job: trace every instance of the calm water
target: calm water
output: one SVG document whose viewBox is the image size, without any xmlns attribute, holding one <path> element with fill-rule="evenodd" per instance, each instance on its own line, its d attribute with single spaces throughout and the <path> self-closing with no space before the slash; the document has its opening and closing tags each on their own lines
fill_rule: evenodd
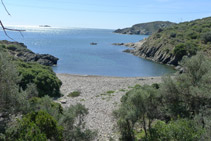
<svg viewBox="0 0 211 141">
<path fill-rule="evenodd" d="M 112 33 L 112 30 L 92 29 L 70 29 L 48 28 L 27 28 L 23 38 L 16 32 L 9 32 L 7 33 L 17 41 L 22 42 L 28 46 L 28 48 L 37 53 L 46 53 L 51 54 L 59 58 L 58 65 L 52 68 L 57 73 L 64 73 L 75 74 L 92 75 L 115 76 L 127 77 L 142 76 L 159 76 L 168 73 L 175 72 L 171 68 L 154 62 L 139 58 L 130 54 L 122 52 L 124 50 L 128 48 L 120 46 L 113 46 L 112 43 L 131 42 L 136 42 L 148 36 L 132 35 L 126 35 L 116 34 Z M 90 45 L 91 42 L 95 42 L 99 44 L 95 45 Z M 2 30 L 0 39 L 8 39 L 2 36 Z"/>
</svg>

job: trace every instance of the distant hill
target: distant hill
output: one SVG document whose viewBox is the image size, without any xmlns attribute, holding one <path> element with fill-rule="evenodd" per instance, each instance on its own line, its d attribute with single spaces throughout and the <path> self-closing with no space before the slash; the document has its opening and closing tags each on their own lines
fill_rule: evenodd
<svg viewBox="0 0 211 141">
<path fill-rule="evenodd" d="M 179 61 L 181 60 L 183 56 L 188 55 L 186 56 L 191 56 L 196 54 L 199 51 L 203 52 L 207 56 L 211 57 L 211 17 L 207 17 L 209 18 L 205 18 L 192 21 L 188 22 L 184 22 L 179 24 L 173 25 L 170 27 L 160 30 L 153 34 L 148 38 L 140 42 L 133 44 L 134 49 L 129 51 L 129 52 L 134 54 L 134 55 L 149 59 L 155 61 L 165 64 L 169 64 L 177 66 Z"/>
<path fill-rule="evenodd" d="M 129 28 L 119 29 L 115 30 L 114 33 L 127 34 L 145 35 L 150 35 L 155 32 L 162 28 L 165 28 L 175 24 L 176 23 L 174 23 L 167 21 L 156 21 L 154 22 L 144 23 L 133 25 L 133 26 Z"/>
</svg>

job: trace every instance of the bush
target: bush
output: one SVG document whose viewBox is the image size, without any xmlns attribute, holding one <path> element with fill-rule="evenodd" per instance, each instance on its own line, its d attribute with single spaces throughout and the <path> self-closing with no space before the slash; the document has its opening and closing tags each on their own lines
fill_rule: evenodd
<svg viewBox="0 0 211 141">
<path fill-rule="evenodd" d="M 177 74 L 174 78 L 168 77 L 163 77 L 163 81 L 160 85 L 155 84 L 151 86 L 146 86 L 136 87 L 127 93 L 122 97 L 121 102 L 120 108 L 113 113 L 117 119 L 117 125 L 121 136 L 120 140 L 127 141 L 127 140 L 139 140 L 139 139 L 151 141 L 152 140 L 179 140 L 177 141 L 184 140 L 191 141 L 203 139 L 210 139 L 210 131 L 211 125 L 210 121 L 211 113 L 210 106 L 211 108 L 211 63 L 210 59 L 205 57 L 201 54 L 189 58 L 185 56 L 180 65 L 184 68 L 184 72 L 181 75 Z M 138 139 L 134 134 L 141 130 L 140 134 Z M 159 122 L 153 126 L 156 120 L 162 120 L 165 122 Z"/>
<path fill-rule="evenodd" d="M 147 130 L 147 128 L 150 128 L 153 120 L 154 119 L 159 116 L 159 104 L 160 106 L 159 96 L 156 89 L 150 86 L 145 86 L 141 87 L 137 87 L 126 93 L 126 95 L 121 98 L 121 102 L 122 102 L 119 109 L 115 111 L 114 110 L 114 115 L 117 119 L 117 125 L 120 131 L 121 135 L 120 141 L 121 140 L 125 141 L 127 140 L 131 140 L 131 141 L 135 140 L 134 129 L 135 131 L 135 124 L 138 122 L 141 127 L 142 128 L 143 128 L 146 135 L 147 136 L 148 135 Z"/>
<path fill-rule="evenodd" d="M 173 31 L 170 35 L 171 38 L 175 38 L 177 34 L 174 32 Z"/>
<path fill-rule="evenodd" d="M 187 36 L 191 39 L 197 39 L 199 35 L 195 32 L 191 31 L 192 32 L 189 32 Z"/>
<path fill-rule="evenodd" d="M 183 56 L 188 55 L 186 56 L 191 56 L 196 55 L 198 49 L 196 45 L 194 43 L 190 42 L 186 42 L 185 44 L 183 43 L 176 45 L 173 51 L 173 53 L 178 60 L 180 61 L 183 57 Z"/>
<path fill-rule="evenodd" d="M 187 52 L 185 44 L 179 44 L 177 45 L 176 45 L 173 51 L 173 53 L 176 57 L 177 59 L 178 57 L 179 62 L 181 60 L 183 56 L 187 55 Z"/>
<path fill-rule="evenodd" d="M 181 120 L 173 121 L 172 121 L 167 124 L 166 123 L 161 121 L 157 121 L 157 122 L 151 130 L 151 135 L 147 137 L 145 137 L 141 140 L 148 141 L 155 141 L 153 140 L 160 141 L 172 141 L 170 140 L 177 141 L 199 141 L 203 133 L 203 129 L 200 127 L 193 121 L 192 120 L 180 119 Z"/>
<path fill-rule="evenodd" d="M 41 98 L 35 97 L 31 98 L 29 101 L 29 111 L 38 112 L 40 110 L 42 110 L 46 112 L 52 116 L 57 120 L 59 120 L 63 113 L 63 109 L 61 105 L 59 103 L 55 103 L 49 96 L 45 96 Z"/>
<path fill-rule="evenodd" d="M 17 72 L 14 64 L 10 62 L 10 59 L 6 53 L 0 52 L 0 113 L 7 111 L 5 112 L 14 111 L 16 108 L 16 104 L 18 101 L 16 98 L 17 95 L 20 94 L 19 91 L 17 83 L 18 83 L 20 79 L 19 80 L 18 74 Z"/>
<path fill-rule="evenodd" d="M 163 80 L 163 84 L 161 86 L 161 92 L 163 96 L 166 107 L 172 119 L 173 118 L 178 118 L 178 116 L 184 118 L 189 118 L 191 119 L 197 115 L 201 112 L 206 110 L 211 106 L 210 102 L 211 96 L 211 71 L 210 73 L 211 68 L 211 64 L 208 58 L 205 58 L 202 54 L 198 54 L 190 59 L 188 58 L 184 58 L 183 62 L 180 64 L 182 65 L 184 69 L 184 73 L 175 77 L 175 79 L 171 79 L 170 77 L 166 78 Z"/>
<path fill-rule="evenodd" d="M 19 84 L 23 89 L 24 91 L 27 87 L 27 84 L 32 83 L 33 83 L 36 85 L 39 95 L 39 97 L 41 97 L 45 95 L 49 95 L 51 97 L 58 97 L 61 95 L 60 90 L 62 83 L 57 77 L 50 67 L 44 66 L 37 63 L 27 63 L 20 61 L 17 62 L 18 66 L 19 75 L 21 76 L 21 80 Z"/>
<path fill-rule="evenodd" d="M 38 112 L 32 112 L 23 117 L 22 119 L 17 121 L 15 125 L 9 127 L 9 129 L 7 129 L 6 136 L 7 140 L 38 140 L 45 141 L 48 139 L 52 140 L 56 140 L 60 141 L 63 139 L 62 134 L 63 128 L 57 124 L 56 120 L 51 116 L 45 112 L 44 111 L 40 111 Z"/>
<path fill-rule="evenodd" d="M 79 104 L 78 104 L 74 106 L 71 106 L 65 109 L 62 116 L 59 121 L 60 125 L 62 125 L 64 128 L 63 134 L 64 138 L 64 140 L 82 141 L 89 141 L 93 140 L 96 136 L 97 133 L 95 131 L 91 131 L 91 130 L 85 128 L 85 123 L 84 118 L 88 113 L 88 109 L 86 109 L 83 105 Z"/>
<path fill-rule="evenodd" d="M 202 34 L 201 39 L 202 37 L 202 41 L 206 44 L 209 42 L 211 42 L 211 32 L 207 32 L 207 33 Z"/>
<path fill-rule="evenodd" d="M 70 92 L 72 93 L 68 94 L 68 97 L 76 97 L 80 96 L 81 92 L 79 91 L 73 91 L 75 92 Z"/>
</svg>

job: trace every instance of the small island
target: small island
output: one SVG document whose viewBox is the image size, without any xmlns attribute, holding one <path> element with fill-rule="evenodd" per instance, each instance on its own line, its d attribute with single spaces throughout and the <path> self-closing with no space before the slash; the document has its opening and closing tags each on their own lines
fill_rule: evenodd
<svg viewBox="0 0 211 141">
<path fill-rule="evenodd" d="M 49 25 L 39 25 L 39 27 L 46 27 L 44 28 L 48 27 L 52 27 Z"/>
</svg>

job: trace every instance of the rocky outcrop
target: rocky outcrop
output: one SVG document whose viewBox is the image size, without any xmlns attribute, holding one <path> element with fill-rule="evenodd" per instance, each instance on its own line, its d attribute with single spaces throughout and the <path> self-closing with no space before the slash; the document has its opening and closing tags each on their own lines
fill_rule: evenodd
<svg viewBox="0 0 211 141">
<path fill-rule="evenodd" d="M 136 43 L 131 44 L 131 43 L 125 45 L 132 47 L 134 49 L 126 49 L 124 52 L 130 53 L 136 56 L 147 59 L 157 62 L 165 64 L 174 65 L 172 66 L 177 66 L 178 64 L 178 59 L 174 56 L 173 55 L 168 53 L 168 52 L 161 49 L 162 45 L 156 46 L 158 47 L 148 45 L 148 39 L 147 39 L 140 41 Z"/>
<path fill-rule="evenodd" d="M 50 66 L 57 65 L 57 62 L 59 59 L 51 55 L 47 54 L 37 54 L 28 49 L 27 48 L 23 43 L 14 42 L 4 41 L 0 41 L 0 43 L 1 47 L 7 50 L 10 54 L 16 58 L 20 59 L 26 62 L 36 62 L 43 65 Z"/>
<path fill-rule="evenodd" d="M 167 27 L 171 27 L 169 26 L 176 24 L 171 22 L 165 21 L 156 21 L 154 22 L 144 23 L 133 25 L 133 26 L 129 28 L 119 29 L 115 30 L 114 33 L 127 34 L 143 35 L 150 35 L 155 32 L 159 30 L 160 29 L 166 28 Z"/>
<path fill-rule="evenodd" d="M 122 52 L 130 53 L 136 56 L 147 59 L 161 63 L 165 64 L 174 65 L 172 66 L 177 66 L 179 60 L 174 56 L 168 52 L 161 49 L 162 45 L 156 46 L 152 46 L 148 44 L 150 40 L 146 38 L 138 42 L 134 43 L 115 43 L 112 45 L 117 45 L 126 46 L 133 49 L 127 49 Z"/>
</svg>

